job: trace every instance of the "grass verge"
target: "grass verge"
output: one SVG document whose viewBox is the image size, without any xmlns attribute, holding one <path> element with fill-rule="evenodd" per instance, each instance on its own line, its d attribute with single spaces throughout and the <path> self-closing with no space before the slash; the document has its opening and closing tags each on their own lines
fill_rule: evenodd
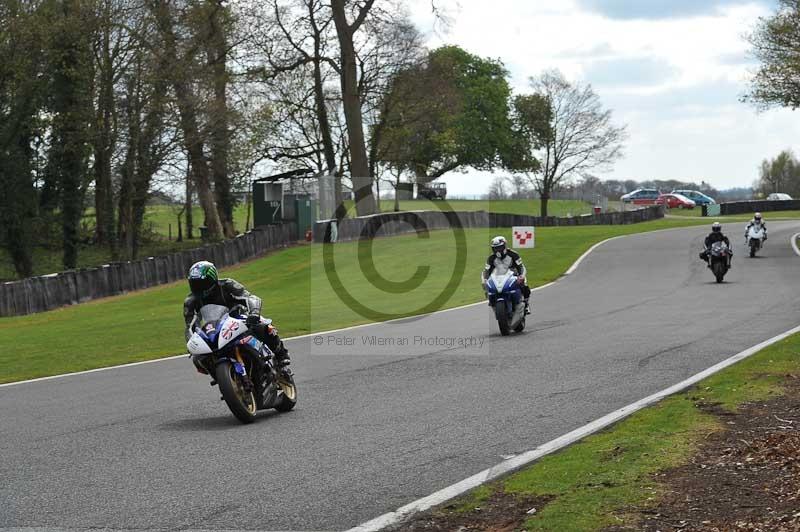
<svg viewBox="0 0 800 532">
<path fill-rule="evenodd" d="M 184 352 L 182 303 L 187 293 L 185 282 L 178 282 L 124 295 L 102 299 L 34 315 L 0 319 L 0 382 L 8 382 L 157 358 Z M 415 315 L 430 302 L 432 293 L 439 293 L 447 284 L 455 267 L 456 235 L 448 231 L 434 231 L 426 238 L 410 235 L 371 240 L 373 269 L 362 270 L 364 243 L 341 243 L 334 246 L 334 263 L 345 288 L 354 297 L 377 311 L 397 316 Z M 326 273 L 330 271 L 322 258 L 322 245 L 304 245 L 283 250 L 221 272 L 222 276 L 235 278 L 264 300 L 264 314 L 274 318 L 284 337 L 371 322 L 372 318 L 363 316 L 343 304 L 340 294 L 332 288 Z M 529 283 L 536 286 L 555 280 L 590 246 L 609 237 L 655 230 L 696 225 L 694 220 L 660 220 L 636 225 L 614 226 L 550 227 L 537 229 L 537 248 L 520 251 L 530 270 Z M 495 233 L 510 236 L 510 229 L 471 229 L 464 231 L 465 253 L 463 274 L 457 277 L 440 308 L 449 308 L 479 301 L 484 297 L 477 279 L 488 252 L 487 242 Z M 410 287 L 387 298 L 387 292 L 373 285 L 378 275 L 393 282 L 408 282 Z M 43 342 L 40 334 L 46 334 L 53 342 Z"/>
<path fill-rule="evenodd" d="M 688 391 L 674 395 L 653 406 L 640 411 L 603 432 L 593 435 L 510 476 L 478 488 L 473 492 L 413 521 L 406 528 L 416 530 L 434 523 L 455 528 L 468 524 L 477 512 L 491 512 L 490 503 L 499 495 L 532 498 L 548 501 L 532 517 L 523 512 L 516 517 L 516 529 L 547 531 L 591 531 L 613 526 L 637 526 L 627 512 L 632 508 L 655 507 L 661 488 L 658 482 L 659 472 L 686 463 L 699 444 L 711 433 L 722 429 L 719 419 L 708 413 L 709 406 L 734 411 L 742 404 L 766 400 L 784 394 L 785 376 L 800 373 L 800 333 L 777 343 L 699 383 Z"/>
</svg>

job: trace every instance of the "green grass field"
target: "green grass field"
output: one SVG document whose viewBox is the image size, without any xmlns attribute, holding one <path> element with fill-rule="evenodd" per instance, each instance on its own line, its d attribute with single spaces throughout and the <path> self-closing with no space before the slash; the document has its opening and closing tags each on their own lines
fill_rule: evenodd
<svg viewBox="0 0 800 532">
<path fill-rule="evenodd" d="M 451 210 L 462 211 L 472 211 L 483 210 L 502 213 L 540 215 L 540 200 L 504 200 L 500 201 L 478 200 L 450 200 L 443 202 L 424 200 L 408 200 L 400 202 L 400 210 L 404 211 L 417 210 L 438 210 L 445 203 Z M 172 235 L 174 239 L 177 234 L 177 213 L 181 210 L 178 205 L 152 205 L 147 208 L 144 224 L 146 229 L 164 236 L 168 236 L 170 223 L 172 226 Z M 588 203 L 576 200 L 550 200 L 549 205 L 550 215 L 555 216 L 579 215 L 591 212 L 592 206 Z M 247 210 L 245 205 L 237 205 L 234 211 L 234 220 L 237 230 L 244 231 L 246 226 Z M 203 213 L 201 207 L 197 206 L 193 209 L 193 220 L 195 227 L 203 224 Z M 392 212 L 394 208 L 394 200 L 381 200 L 380 207 L 382 212 Z M 349 201 L 344 204 L 348 208 L 350 216 L 355 216 L 353 209 L 353 202 Z M 249 218 L 252 226 L 252 211 Z"/>
<path fill-rule="evenodd" d="M 522 528 L 531 531 L 593 531 L 613 527 L 635 530 L 640 528 L 627 515 L 633 509 L 656 504 L 661 488 L 656 475 L 661 471 L 686 463 L 699 443 L 711 433 L 721 429 L 721 420 L 702 411 L 698 404 L 717 405 L 734 412 L 739 404 L 763 401 L 784 393 L 786 377 L 800 373 L 800 335 L 794 335 L 701 382 L 686 392 L 675 395 L 637 413 L 606 430 L 583 440 L 555 454 L 547 456 L 525 469 L 508 477 L 483 486 L 435 511 L 440 516 L 468 513 L 478 506 L 488 511 L 492 494 L 498 491 L 517 495 L 542 496 L 552 498 L 535 515 L 527 519 Z"/>
<path fill-rule="evenodd" d="M 185 283 L 179 282 L 125 295 L 98 300 L 34 315 L 0 319 L 0 383 L 161 357 L 185 351 L 181 307 L 187 292 Z M 264 314 L 274 318 L 284 337 L 374 321 L 358 314 L 344 305 L 326 278 L 321 245 L 303 245 L 284 250 L 221 272 L 240 281 L 264 299 Z M 420 283 L 415 289 L 391 297 L 365 279 L 358 262 L 359 243 L 341 243 L 334 246 L 334 263 L 344 285 L 358 301 L 369 301 L 376 311 L 396 316 L 417 314 L 429 301 L 431 292 L 438 293 L 447 283 L 454 269 L 454 233 L 436 230 L 426 239 L 411 235 L 373 240 L 375 269 L 385 278 L 397 282 L 409 280 Z M 534 287 L 556 279 L 591 245 L 608 237 L 666 228 L 696 225 L 695 220 L 663 220 L 636 225 L 540 228 L 537 232 L 537 249 L 520 250 L 531 271 L 529 282 Z M 446 308 L 479 301 L 483 296 L 477 278 L 487 252 L 487 242 L 496 232 L 509 236 L 510 230 L 473 229 L 463 232 L 466 240 L 465 272 L 459 276 L 442 307 Z M 30 331 L 46 330 L 49 338 L 58 338 L 57 349 Z M 430 272 L 424 277 L 416 270 L 426 266 Z"/>
<path fill-rule="evenodd" d="M 63 271 L 62 250 L 36 246 L 33 250 L 33 275 L 43 275 Z M 140 250 L 140 257 L 156 256 L 163 255 L 186 249 L 199 247 L 203 244 L 198 238 L 190 241 L 186 240 L 179 242 L 163 240 L 157 240 L 143 244 Z M 112 255 L 110 249 L 97 246 L 82 245 L 78 252 L 78 268 L 92 267 L 105 264 L 112 260 Z M 4 248 L 0 248 L 0 282 L 16 280 L 17 276 L 10 257 Z"/>
<path fill-rule="evenodd" d="M 202 245 L 197 227 L 203 224 L 204 215 L 201 208 L 197 206 L 193 208 L 194 239 L 176 243 L 179 205 L 150 205 L 145 213 L 144 232 L 154 237 L 142 244 L 141 257 L 161 255 Z M 540 202 L 536 200 L 506 200 L 500 201 L 478 200 L 453 200 L 446 203 L 447 207 L 459 211 L 470 211 L 483 210 L 502 213 L 540 215 Z M 43 275 L 62 271 L 62 255 L 60 250 L 37 246 L 34 250 L 34 275 Z M 79 251 L 78 260 L 78 268 L 97 266 L 108 262 L 113 258 L 109 249 L 92 246 L 82 246 Z M 591 212 L 592 206 L 585 202 L 574 200 L 550 200 L 550 215 L 556 216 L 579 215 Z M 0 281 L 18 279 L 12 262 L 6 251 L 0 248 Z M 433 202 L 426 200 L 401 201 L 400 210 L 437 210 L 443 206 L 443 202 Z M 234 211 L 234 219 L 237 230 L 242 231 L 247 227 L 247 205 L 238 205 Z M 394 207 L 394 200 L 381 200 L 381 208 L 383 212 L 392 212 Z M 93 226 L 92 209 L 88 209 L 84 217 L 89 231 Z M 347 206 L 351 211 L 349 215 L 356 215 L 352 210 L 352 202 L 348 202 Z M 252 226 L 252 211 L 250 214 Z"/>
</svg>

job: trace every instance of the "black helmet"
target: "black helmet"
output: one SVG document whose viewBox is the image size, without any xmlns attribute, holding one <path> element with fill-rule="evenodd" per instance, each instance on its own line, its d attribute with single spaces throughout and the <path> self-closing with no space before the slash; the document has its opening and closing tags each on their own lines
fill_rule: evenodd
<svg viewBox="0 0 800 532">
<path fill-rule="evenodd" d="M 718 222 L 714 222 L 712 225 L 712 232 L 718 233 L 721 232 L 722 228 L 721 224 Z"/>
<path fill-rule="evenodd" d="M 188 280 L 191 292 L 196 296 L 200 297 L 210 295 L 211 291 L 217 286 L 218 280 L 218 273 L 216 268 L 213 263 L 206 261 L 200 261 L 191 266 L 189 271 Z"/>
<path fill-rule="evenodd" d="M 492 239 L 491 243 L 491 247 L 493 252 L 498 258 L 502 258 L 505 254 L 506 248 L 506 239 L 502 236 L 497 236 Z"/>
</svg>

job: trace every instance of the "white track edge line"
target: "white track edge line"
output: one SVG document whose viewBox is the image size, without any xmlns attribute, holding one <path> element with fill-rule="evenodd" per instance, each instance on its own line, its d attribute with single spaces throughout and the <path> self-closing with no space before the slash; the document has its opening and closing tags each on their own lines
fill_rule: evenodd
<svg viewBox="0 0 800 532">
<path fill-rule="evenodd" d="M 796 233 L 790 237 L 790 243 L 795 253 L 799 256 L 800 256 L 800 249 L 798 248 L 797 241 L 798 237 L 800 237 L 800 233 Z"/>
<path fill-rule="evenodd" d="M 518 455 L 425 497 L 412 502 L 392 512 L 387 513 L 348 530 L 347 532 L 374 532 L 401 523 L 413 515 L 439 505 L 489 481 L 516 470 L 582 439 L 638 411 L 682 390 L 742 360 L 751 356 L 759 351 L 800 331 L 800 325 L 762 342 L 698 373 L 676 384 L 617 410 L 559 437 L 522 454 Z"/>
<path fill-rule="evenodd" d="M 188 356 L 187 352 L 179 355 L 175 355 L 149 360 L 86 370 L 0 384 L 0 388 L 8 387 L 31 383 L 97 372 L 162 362 Z M 416 318 L 421 318 L 429 316 L 485 304 L 485 301 L 444 309 L 426 314 L 408 316 L 385 321 L 368 323 L 284 338 L 283 341 L 294 340 L 352 330 L 354 329 Z M 685 226 L 687 227 L 669 228 L 615 236 L 601 241 L 593 245 L 576 260 L 572 265 L 559 279 L 538 287 L 532 288 L 532 292 L 544 289 L 555 284 L 564 277 L 572 274 L 577 268 L 595 249 L 612 240 L 644 234 L 692 228 L 697 226 Z"/>
</svg>

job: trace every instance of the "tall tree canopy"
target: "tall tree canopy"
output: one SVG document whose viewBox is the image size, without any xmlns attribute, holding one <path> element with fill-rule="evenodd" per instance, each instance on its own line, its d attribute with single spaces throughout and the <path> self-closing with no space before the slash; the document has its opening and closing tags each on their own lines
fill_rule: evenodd
<svg viewBox="0 0 800 532">
<path fill-rule="evenodd" d="M 446 46 L 430 52 L 425 62 L 399 73 L 386 97 L 387 101 L 384 108 L 386 126 L 378 151 L 378 157 L 389 165 L 412 172 L 418 182 L 430 181 L 450 171 L 465 167 L 489 169 L 502 165 L 508 155 L 514 139 L 509 111 L 510 88 L 507 79 L 508 73 L 500 61 L 478 57 L 456 46 Z"/>
</svg>

